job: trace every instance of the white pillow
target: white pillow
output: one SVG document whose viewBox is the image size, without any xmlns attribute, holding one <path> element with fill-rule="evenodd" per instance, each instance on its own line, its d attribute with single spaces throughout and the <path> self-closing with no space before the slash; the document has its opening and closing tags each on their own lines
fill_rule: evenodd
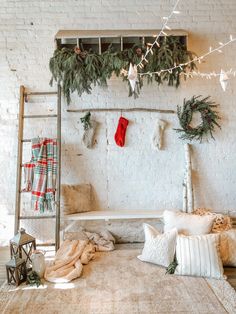
<svg viewBox="0 0 236 314">
<path fill-rule="evenodd" d="M 224 278 L 222 261 L 221 261 L 219 249 L 219 234 L 207 234 L 209 235 L 187 236 L 177 236 L 176 253 L 176 259 L 178 264 L 175 271 L 175 274 L 182 275 L 209 277 L 219 279 Z"/>
<path fill-rule="evenodd" d="M 161 235 L 155 228 L 148 224 L 144 223 L 143 226 L 144 227 L 145 239 L 144 247 L 141 255 L 137 256 L 140 260 L 156 264 L 163 266 L 168 267 L 171 262 L 173 261 L 174 257 L 176 242 L 177 235 L 177 231 L 178 230 L 174 229 Z"/>
<path fill-rule="evenodd" d="M 224 266 L 229 266 L 236 267 L 236 230 L 234 229 L 230 229 L 232 230 L 225 231 L 221 233 L 220 234 L 220 250 L 222 261 Z"/>
<path fill-rule="evenodd" d="M 211 232 L 212 226 L 214 221 L 214 217 L 212 216 L 202 216 L 180 212 L 177 212 L 165 210 L 163 214 L 164 224 L 164 230 L 165 232 L 170 230 L 174 228 L 177 228 L 179 234 L 190 235 L 198 235 L 207 234 Z"/>
</svg>

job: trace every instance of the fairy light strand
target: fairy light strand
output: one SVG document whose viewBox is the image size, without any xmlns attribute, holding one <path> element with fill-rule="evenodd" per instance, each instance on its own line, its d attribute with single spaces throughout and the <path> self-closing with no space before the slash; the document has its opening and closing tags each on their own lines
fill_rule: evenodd
<svg viewBox="0 0 236 314">
<path fill-rule="evenodd" d="M 190 71 L 192 72 L 184 73 L 185 72 L 180 73 L 180 74 L 190 78 L 194 77 L 198 77 L 210 79 L 213 77 L 217 77 L 222 75 L 222 73 L 220 72 L 215 72 L 215 71 L 207 73 L 198 71 Z M 231 69 L 227 71 L 224 71 L 224 75 L 225 74 L 229 76 L 236 76 L 236 70 Z"/>
<path fill-rule="evenodd" d="M 172 11 L 169 16 L 163 18 L 165 21 L 159 33 L 156 37 L 155 41 L 151 44 L 142 57 L 141 61 L 137 64 L 137 67 L 143 68 L 143 61 L 148 62 L 146 58 L 150 52 L 153 53 L 152 50 L 152 49 L 156 44 L 158 47 L 160 46 L 158 42 L 158 40 L 162 35 L 167 36 L 168 36 L 166 32 L 165 34 L 165 30 L 171 30 L 171 28 L 167 25 L 169 21 L 173 14 L 179 14 L 180 12 L 176 10 L 178 4 L 180 0 L 177 0 L 174 6 Z"/>
<path fill-rule="evenodd" d="M 233 38 L 231 34 L 230 36 L 230 40 L 225 43 L 219 43 L 221 44 L 217 47 L 213 49 L 210 47 L 209 51 L 199 57 L 196 57 L 189 61 L 166 69 L 162 69 L 158 71 L 154 72 L 137 73 L 141 76 L 155 74 L 159 75 L 165 72 L 173 73 L 172 72 L 172 71 L 179 68 L 180 69 L 184 69 L 182 68 L 194 62 L 198 62 L 201 63 L 201 61 L 211 54 L 217 51 L 221 53 L 222 51 L 221 49 L 230 44 L 236 41 L 236 38 Z"/>
</svg>

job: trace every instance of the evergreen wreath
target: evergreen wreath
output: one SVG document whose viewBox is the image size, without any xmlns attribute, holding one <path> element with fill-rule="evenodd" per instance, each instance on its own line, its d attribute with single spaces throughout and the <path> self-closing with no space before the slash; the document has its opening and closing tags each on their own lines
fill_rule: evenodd
<svg viewBox="0 0 236 314">
<path fill-rule="evenodd" d="M 215 102 L 209 101 L 210 96 L 204 98 L 203 99 L 201 95 L 197 96 L 193 96 L 190 100 L 184 100 L 183 107 L 177 105 L 177 113 L 180 123 L 181 129 L 174 129 L 181 134 L 180 138 L 184 140 L 191 140 L 189 141 L 196 140 L 202 142 L 203 138 L 209 135 L 214 139 L 213 132 L 215 131 L 215 127 L 221 128 L 218 122 L 220 118 L 217 112 L 213 108 L 217 106 Z M 198 126 L 194 127 L 190 126 L 194 112 L 199 112 L 201 116 L 202 121 Z"/>
<path fill-rule="evenodd" d="M 49 67 L 52 74 L 50 85 L 55 81 L 62 85 L 62 90 L 68 104 L 71 102 L 71 93 L 76 91 L 80 97 L 84 92 L 90 94 L 92 90 L 92 86 L 107 86 L 107 80 L 111 77 L 114 72 L 116 76 L 122 76 L 124 81 L 129 82 L 127 76 L 123 72 L 127 73 L 130 63 L 137 64 L 141 61 L 142 55 L 145 54 L 147 47 L 135 45 L 132 48 L 121 51 L 115 51 L 111 44 L 108 49 L 100 55 L 91 50 L 85 51 L 82 46 L 72 49 L 65 47 L 55 50 L 54 54 L 49 63 Z M 143 62 L 143 68 L 139 69 L 139 73 L 156 72 L 172 67 L 176 64 L 181 64 L 193 60 L 196 55 L 192 52 L 187 50 L 185 45 L 181 41 L 179 37 L 168 36 L 170 37 L 160 38 L 159 47 L 151 49 L 153 53 L 149 53 L 147 57 L 147 62 Z M 147 82 L 150 83 L 154 81 L 160 85 L 165 81 L 170 86 L 174 86 L 178 87 L 180 83 L 180 75 L 183 71 L 185 74 L 187 70 L 191 71 L 196 69 L 196 64 L 193 62 L 187 65 L 184 65 L 180 68 L 173 69 L 173 71 L 160 73 L 147 76 Z M 129 84 L 129 96 L 133 95 L 137 97 L 143 84 L 143 77 L 139 75 L 134 93 Z"/>
</svg>

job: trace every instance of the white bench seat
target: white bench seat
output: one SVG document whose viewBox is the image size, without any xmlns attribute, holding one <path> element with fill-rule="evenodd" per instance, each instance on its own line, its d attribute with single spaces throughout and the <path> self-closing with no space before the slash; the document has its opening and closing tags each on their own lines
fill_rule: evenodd
<svg viewBox="0 0 236 314">
<path fill-rule="evenodd" d="M 93 211 L 68 215 L 63 216 L 62 219 L 66 221 L 77 220 L 102 220 L 109 221 L 107 220 L 130 219 L 153 219 L 157 218 L 158 219 L 162 218 L 162 211 L 154 210 L 122 210 L 116 211 L 118 210 L 114 211 Z"/>
</svg>

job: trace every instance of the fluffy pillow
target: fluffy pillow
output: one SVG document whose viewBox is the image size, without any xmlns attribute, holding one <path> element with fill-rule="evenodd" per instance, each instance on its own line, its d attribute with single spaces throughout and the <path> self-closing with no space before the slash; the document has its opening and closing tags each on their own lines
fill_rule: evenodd
<svg viewBox="0 0 236 314">
<path fill-rule="evenodd" d="M 156 264 L 163 266 L 168 267 L 171 262 L 173 261 L 174 257 L 176 243 L 177 233 L 176 229 L 171 230 L 161 235 L 160 232 L 150 225 L 144 223 L 143 225 L 144 229 L 145 239 L 144 247 L 141 255 L 137 256 L 140 260 Z"/>
<path fill-rule="evenodd" d="M 224 266 L 229 266 L 236 267 L 236 230 L 234 229 L 230 229 L 232 230 L 225 231 L 221 233 L 220 234 L 220 250 L 222 261 Z"/>
<path fill-rule="evenodd" d="M 175 274 L 182 275 L 209 277 L 219 279 L 224 278 L 222 261 L 221 261 L 219 249 L 219 234 L 207 234 L 209 235 L 187 236 L 177 236 L 176 253 L 176 259 L 178 264 L 175 271 Z"/>
<path fill-rule="evenodd" d="M 164 230 L 165 232 L 177 227 L 178 233 L 186 235 L 198 235 L 207 234 L 211 232 L 212 226 L 214 221 L 214 217 L 212 216 L 202 216 L 184 213 L 182 212 L 177 212 L 165 210 L 163 214 L 164 224 Z"/>
<path fill-rule="evenodd" d="M 91 185 L 89 184 L 82 184 L 80 185 L 62 185 L 61 189 L 62 199 L 62 206 L 63 214 L 65 215 L 83 212 L 86 212 L 92 210 L 91 189 Z"/>
</svg>

